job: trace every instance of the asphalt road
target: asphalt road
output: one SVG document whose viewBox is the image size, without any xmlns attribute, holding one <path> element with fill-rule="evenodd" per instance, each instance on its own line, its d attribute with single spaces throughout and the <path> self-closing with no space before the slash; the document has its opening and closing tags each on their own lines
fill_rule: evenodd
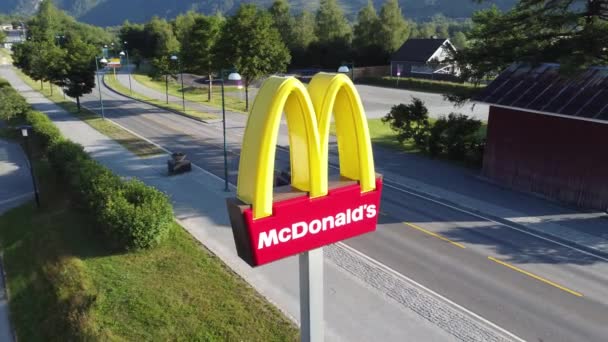
<svg viewBox="0 0 608 342">
<path fill-rule="evenodd" d="M 516 231 L 507 227 L 417 197 L 400 190 L 398 184 L 391 183 L 383 192 L 383 214 L 377 233 L 349 240 L 347 244 L 460 305 L 522 338 L 531 341 L 606 341 L 608 334 L 608 259 L 590 255 L 569 247 Z M 194 163 L 219 176 L 223 176 L 221 123 L 204 124 L 125 98 L 103 87 L 105 113 L 108 118 L 172 151 L 185 151 Z M 230 181 L 235 183 L 243 126 L 242 121 L 233 124 L 229 118 L 228 135 Z M 99 112 L 99 100 L 96 91 L 81 101 L 87 107 Z M 288 152 L 280 149 L 277 154 L 277 167 L 287 166 L 289 158 Z"/>
</svg>

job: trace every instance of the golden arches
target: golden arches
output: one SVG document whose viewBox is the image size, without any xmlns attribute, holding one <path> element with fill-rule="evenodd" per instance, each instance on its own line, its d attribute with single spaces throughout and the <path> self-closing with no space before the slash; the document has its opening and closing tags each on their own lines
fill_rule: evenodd
<svg viewBox="0 0 608 342">
<path fill-rule="evenodd" d="M 335 111 L 336 131 L 339 151 L 341 176 L 360 181 L 362 192 L 375 190 L 375 175 L 373 157 L 367 124 L 362 104 L 354 85 L 345 75 L 320 73 L 314 76 L 307 90 L 301 82 L 292 77 L 271 77 L 265 81 L 257 95 L 247 122 L 240 160 L 237 187 L 237 197 L 244 202 L 252 204 L 254 219 L 263 218 L 272 215 L 274 164 L 276 145 L 282 112 L 286 113 L 289 135 L 291 160 L 292 186 L 303 191 L 307 191 L 312 198 L 326 195 L 328 186 L 328 144 L 331 113 Z"/>
</svg>

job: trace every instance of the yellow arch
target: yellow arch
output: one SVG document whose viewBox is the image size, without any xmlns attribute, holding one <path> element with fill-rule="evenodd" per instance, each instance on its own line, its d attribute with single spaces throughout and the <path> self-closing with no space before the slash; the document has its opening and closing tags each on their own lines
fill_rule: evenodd
<svg viewBox="0 0 608 342">
<path fill-rule="evenodd" d="M 314 109 L 306 89 L 302 83 L 293 77 L 281 77 L 273 76 L 266 80 L 257 95 L 248 118 L 241 153 L 237 186 L 237 197 L 246 203 L 252 203 L 254 218 L 260 218 L 270 216 L 272 212 L 274 165 L 276 146 L 282 112 L 285 111 L 289 132 L 290 145 L 292 186 L 300 190 L 309 192 L 311 197 L 324 196 L 327 192 L 326 175 L 321 174 L 321 167 L 318 130 L 314 114 Z M 298 156 L 297 161 L 292 156 Z"/>
<path fill-rule="evenodd" d="M 300 81 L 292 77 L 282 77 L 272 76 L 264 82 L 257 95 L 248 118 L 241 153 L 237 186 L 237 197 L 244 202 L 253 205 L 253 215 L 255 219 L 266 217 L 272 215 L 274 164 L 278 134 L 282 112 L 286 113 L 290 146 L 291 181 L 294 188 L 308 192 L 311 198 L 327 195 L 328 185 L 328 145 L 331 114 L 334 113 L 340 161 L 340 172 L 343 177 L 359 181 L 362 192 L 375 190 L 375 173 L 373 155 L 365 113 L 358 92 L 349 78 L 341 74 L 319 73 L 312 78 L 308 91 Z"/>
<path fill-rule="evenodd" d="M 315 109 L 316 117 L 321 139 L 320 144 L 321 152 L 322 172 L 325 178 L 328 173 L 328 150 L 329 134 L 332 112 L 334 116 L 339 155 L 340 171 L 341 176 L 359 181 L 362 191 L 367 192 L 375 189 L 375 171 L 373 154 L 367 121 L 361 99 L 352 81 L 344 74 L 317 73 L 312 79 L 308 87 L 308 91 L 310 95 Z"/>
</svg>

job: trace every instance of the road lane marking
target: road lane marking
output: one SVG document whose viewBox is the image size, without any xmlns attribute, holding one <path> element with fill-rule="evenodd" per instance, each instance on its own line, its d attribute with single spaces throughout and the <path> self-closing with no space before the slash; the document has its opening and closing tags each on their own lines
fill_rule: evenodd
<svg viewBox="0 0 608 342">
<path fill-rule="evenodd" d="M 401 222 L 404 224 L 408 226 L 424 233 L 432 236 L 441 240 L 449 243 L 463 249 L 467 248 L 463 245 L 457 242 L 451 240 L 441 235 L 428 230 L 411 223 L 407 222 Z"/>
<path fill-rule="evenodd" d="M 408 187 L 395 181 L 391 181 L 385 178 L 384 181 L 383 186 L 411 195 L 442 206 L 482 219 L 486 221 L 494 223 L 533 237 L 570 249 L 575 250 L 581 253 L 604 261 L 608 261 L 608 258 L 584 250 L 571 245 L 566 244 L 547 237 L 545 237 L 527 230 L 515 227 L 511 225 L 503 223 L 468 210 L 451 205 L 429 197 L 410 191 L 394 185 L 388 184 L 389 181 L 401 186 Z M 338 168 L 330 164 L 330 167 Z"/>
<path fill-rule="evenodd" d="M 583 297 L 583 294 L 560 285 L 545 278 L 539 276 L 532 273 L 510 264 L 493 257 L 489 256 L 488 255 L 488 259 L 508 268 L 521 273 L 542 282 L 574 295 L 579 297 Z"/>
</svg>

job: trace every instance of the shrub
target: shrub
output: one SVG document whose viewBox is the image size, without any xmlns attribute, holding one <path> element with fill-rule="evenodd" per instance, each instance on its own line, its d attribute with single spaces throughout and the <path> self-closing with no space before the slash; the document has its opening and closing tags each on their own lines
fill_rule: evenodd
<svg viewBox="0 0 608 342">
<path fill-rule="evenodd" d="M 18 93 L 4 80 L 0 80 L 0 120 L 10 121 L 18 117 L 22 117 L 28 110 L 29 112 L 30 107 L 23 97 Z"/>
<path fill-rule="evenodd" d="M 462 114 L 451 113 L 446 117 L 442 117 L 436 121 L 430 131 L 428 146 L 429 153 L 434 156 L 444 154 L 453 159 L 479 163 L 483 155 L 483 148 L 485 144 L 484 138 L 478 134 L 482 125 L 481 121 Z"/>
<path fill-rule="evenodd" d="M 172 208 L 166 196 L 157 190 L 147 186 L 139 181 L 130 181 L 125 183 L 123 188 L 119 191 L 111 193 L 101 211 L 100 217 L 106 233 L 122 246 L 129 248 L 139 249 L 152 247 L 160 243 L 168 234 L 172 226 L 173 215 Z"/>
<path fill-rule="evenodd" d="M 35 134 L 34 135 L 35 142 L 40 146 L 43 151 L 47 151 L 51 145 L 60 141 L 63 139 L 61 134 L 59 130 L 48 117 L 44 114 L 39 112 L 33 111 L 29 111 L 26 115 L 26 119 L 28 123 L 32 126 L 32 129 Z"/>
<path fill-rule="evenodd" d="M 397 132 L 397 138 L 401 144 L 407 140 L 413 140 L 414 144 L 421 149 L 426 150 L 428 139 L 430 126 L 428 114 L 428 110 L 423 101 L 418 98 L 412 98 L 412 104 L 401 104 L 393 106 L 390 112 L 381 120 L 385 123 L 389 123 L 391 128 Z"/>
</svg>

